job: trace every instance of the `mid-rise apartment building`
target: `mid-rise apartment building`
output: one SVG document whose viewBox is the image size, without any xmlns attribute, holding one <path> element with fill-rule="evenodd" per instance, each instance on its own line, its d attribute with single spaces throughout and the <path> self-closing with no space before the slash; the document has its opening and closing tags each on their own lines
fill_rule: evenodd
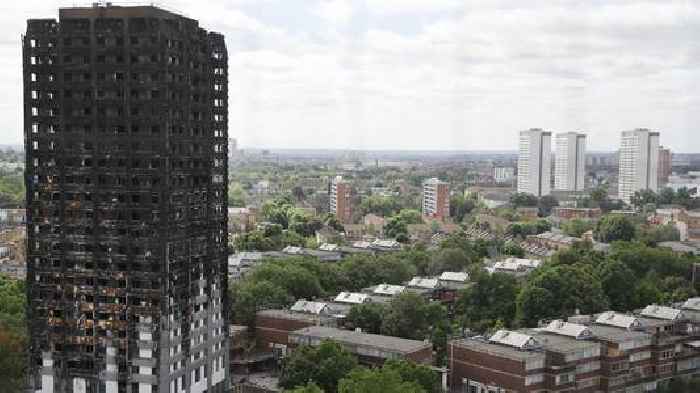
<svg viewBox="0 0 700 393">
<path fill-rule="evenodd" d="M 550 194 L 551 188 L 551 132 L 545 131 L 541 129 L 531 129 L 520 132 L 519 141 L 518 168 L 517 183 L 517 191 L 521 193 L 528 193 L 539 197 Z"/>
<path fill-rule="evenodd" d="M 567 133 L 560 133 L 556 135 L 555 143 L 556 147 L 555 152 L 555 189 L 565 191 L 583 191 L 585 186 L 585 175 L 586 135 L 581 133 L 569 132 Z"/>
<path fill-rule="evenodd" d="M 352 187 L 351 183 L 343 179 L 342 176 L 336 176 L 331 182 L 329 187 L 330 213 L 336 216 L 339 222 L 343 224 L 350 224 L 352 221 Z"/>
<path fill-rule="evenodd" d="M 622 132 L 621 139 L 621 145 L 619 155 L 619 170 L 618 191 L 620 199 L 629 203 L 632 197 L 636 191 L 647 190 L 658 191 L 659 138 L 659 133 L 651 131 L 647 129 L 634 129 L 636 130 Z"/>
<path fill-rule="evenodd" d="M 566 322 L 559 320 L 552 321 L 539 328 L 514 331 L 501 330 L 488 338 L 478 337 L 451 341 L 448 350 L 448 363 L 451 370 L 451 386 L 453 392 L 485 393 L 562 392 L 613 392 L 617 393 L 640 392 L 652 392 L 672 378 L 700 377 L 700 333 L 699 329 L 700 299 L 689 299 L 680 309 L 651 305 L 634 315 L 610 311 L 592 316 L 574 316 Z"/>
<path fill-rule="evenodd" d="M 658 187 L 662 187 L 669 183 L 669 178 L 672 173 L 672 153 L 670 149 L 659 146 L 658 173 Z"/>
<path fill-rule="evenodd" d="M 223 35 L 203 30 L 197 21 L 153 6 L 125 7 L 96 3 L 91 7 L 60 8 L 59 19 L 29 19 L 23 43 L 27 216 L 27 283 L 29 342 L 28 388 L 38 393 L 215 393 L 228 391 L 227 265 L 227 52 Z"/>
<path fill-rule="evenodd" d="M 449 183 L 440 180 L 436 178 L 427 179 L 423 184 L 422 209 L 422 214 L 426 217 L 444 220 L 450 216 L 449 193 Z"/>
</svg>

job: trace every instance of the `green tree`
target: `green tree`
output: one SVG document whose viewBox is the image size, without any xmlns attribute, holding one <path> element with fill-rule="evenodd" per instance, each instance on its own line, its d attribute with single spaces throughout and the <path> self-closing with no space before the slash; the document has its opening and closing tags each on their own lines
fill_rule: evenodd
<svg viewBox="0 0 700 393">
<path fill-rule="evenodd" d="M 313 381 L 326 393 L 337 392 L 338 382 L 357 366 L 357 359 L 339 344 L 330 340 L 326 340 L 317 347 L 303 346 L 297 348 L 283 361 L 279 385 L 284 388 L 289 389 L 304 386 Z"/>
<path fill-rule="evenodd" d="M 613 310 L 624 311 L 630 310 L 634 307 L 635 286 L 636 278 L 633 271 L 622 262 L 608 259 L 598 267 L 598 274 L 603 290 L 610 302 L 610 306 Z"/>
<path fill-rule="evenodd" d="M 426 393 L 424 389 L 417 383 L 412 381 L 403 381 L 400 374 L 394 370 L 381 368 L 377 369 L 371 369 L 359 368 L 354 370 L 345 378 L 340 381 L 338 393 Z"/>
<path fill-rule="evenodd" d="M 516 193 L 511 195 L 510 199 L 510 203 L 514 208 L 521 207 L 534 207 L 538 206 L 538 198 L 534 195 L 526 193 Z"/>
<path fill-rule="evenodd" d="M 638 209 L 641 209 L 648 205 L 657 205 L 658 201 L 658 197 L 654 191 L 647 189 L 644 190 L 636 191 L 630 200 L 630 204 Z"/>
<path fill-rule="evenodd" d="M 670 241 L 680 241 L 680 232 L 673 224 L 659 225 L 645 225 L 647 224 L 638 226 L 636 234 L 638 240 L 649 246 L 656 246 L 658 243 Z"/>
<path fill-rule="evenodd" d="M 470 213 L 476 206 L 474 200 L 469 198 L 465 198 L 464 195 L 459 194 L 451 197 L 450 200 L 450 215 L 456 223 L 461 223 L 466 215 Z"/>
<path fill-rule="evenodd" d="M 4 207 L 15 208 L 24 206 L 25 190 L 24 180 L 21 172 L 16 173 L 4 173 L 0 174 L 0 207 Z"/>
<path fill-rule="evenodd" d="M 387 238 L 393 238 L 398 241 L 402 241 L 404 242 L 408 240 L 408 233 L 407 224 L 398 217 L 391 217 L 386 223 L 384 231 Z"/>
<path fill-rule="evenodd" d="M 381 330 L 382 322 L 385 311 L 385 306 L 379 303 L 364 303 L 366 304 L 353 305 L 347 316 L 346 320 L 353 328 L 359 328 L 368 333 L 375 334 L 379 334 Z"/>
<path fill-rule="evenodd" d="M 635 228 L 633 223 L 625 216 L 614 214 L 610 214 L 602 217 L 596 226 L 595 235 L 596 240 L 607 243 L 610 243 L 616 241 L 631 241 L 635 235 Z"/>
<path fill-rule="evenodd" d="M 635 307 L 643 307 L 650 304 L 656 304 L 661 302 L 663 294 L 662 293 L 657 286 L 658 278 L 655 274 L 651 274 L 638 282 L 634 290 L 633 305 Z"/>
<path fill-rule="evenodd" d="M 339 232 L 343 232 L 344 231 L 344 227 L 343 226 L 338 219 L 336 215 L 330 213 L 326 213 L 322 218 L 323 224 Z"/>
<path fill-rule="evenodd" d="M 373 214 L 384 217 L 388 217 L 393 215 L 401 210 L 401 205 L 395 198 L 376 195 L 365 197 L 360 203 L 359 210 L 362 215 Z"/>
<path fill-rule="evenodd" d="M 400 376 L 402 381 L 417 383 L 426 392 L 436 392 L 440 391 L 440 382 L 439 375 L 433 370 L 427 366 L 404 360 L 389 360 L 383 365 L 383 369 L 389 371 L 396 371 Z"/>
<path fill-rule="evenodd" d="M 504 244 L 503 249 L 503 254 L 515 257 L 522 258 L 525 256 L 525 250 L 518 244 L 514 242 L 510 241 Z"/>
<path fill-rule="evenodd" d="M 291 258 L 283 261 L 277 260 L 268 261 L 257 268 L 250 275 L 252 281 L 262 282 L 267 281 L 278 287 L 283 288 L 288 293 L 291 298 L 296 299 L 304 298 L 311 299 L 321 296 L 323 293 L 318 276 L 299 264 L 304 258 Z"/>
<path fill-rule="evenodd" d="M 501 273 L 488 274 L 484 272 L 480 272 L 472 276 L 472 284 L 461 292 L 455 307 L 455 312 L 466 326 L 476 331 L 483 332 L 490 328 L 498 320 L 510 327 L 514 323 L 516 311 L 516 301 L 519 289 L 518 281 L 512 276 Z"/>
<path fill-rule="evenodd" d="M 21 392 L 24 387 L 27 345 L 25 318 L 26 302 L 25 281 L 14 280 L 0 274 L 0 379 L 3 383 L 3 388 L 10 392 Z"/>
<path fill-rule="evenodd" d="M 592 221 L 588 220 L 576 219 L 575 219 L 564 222 L 562 225 L 562 229 L 566 235 L 573 237 L 579 238 L 586 232 L 594 229 L 595 225 Z"/>
<path fill-rule="evenodd" d="M 287 229 L 290 222 L 291 216 L 294 212 L 294 203 L 292 195 L 283 195 L 264 203 L 261 209 L 261 212 L 264 218 L 269 222 L 281 225 L 283 229 Z"/>
<path fill-rule="evenodd" d="M 381 329 L 382 334 L 418 340 L 423 340 L 429 336 L 431 324 L 431 309 L 426 301 L 422 296 L 412 293 L 403 293 L 393 298 L 389 304 L 383 318 Z"/>
<path fill-rule="evenodd" d="M 470 255 L 461 248 L 445 248 L 438 251 L 432 256 L 428 270 L 430 274 L 438 275 L 446 271 L 462 271 L 470 265 L 471 261 Z"/>
<path fill-rule="evenodd" d="M 676 192 L 671 188 L 666 187 L 662 189 L 659 193 L 657 197 L 657 200 L 658 204 L 663 205 L 668 205 L 672 204 L 676 202 Z"/>
<path fill-rule="evenodd" d="M 423 224 L 423 218 L 421 212 L 417 210 L 413 209 L 402 209 L 395 217 L 403 222 L 408 225 L 411 224 Z"/>
<path fill-rule="evenodd" d="M 268 309 L 282 308 L 291 303 L 292 300 L 283 287 L 278 286 L 269 281 L 261 281 L 247 280 L 240 283 L 233 285 L 231 289 L 231 297 L 232 301 L 231 312 L 234 321 L 249 326 L 254 326 L 257 311 L 263 309 Z"/>
<path fill-rule="evenodd" d="M 531 326 L 535 325 L 539 319 L 561 317 L 574 314 L 576 310 L 587 314 L 602 311 L 608 307 L 608 300 L 597 277 L 593 274 L 590 267 L 577 265 L 558 265 L 544 266 L 531 274 L 518 297 L 517 304 L 519 315 L 526 325 Z"/>
<path fill-rule="evenodd" d="M 229 185 L 228 197 L 229 207 L 246 207 L 246 200 L 247 196 L 241 184 L 236 182 Z"/>
<path fill-rule="evenodd" d="M 558 200 L 554 197 L 550 195 L 547 195 L 540 197 L 538 201 L 537 206 L 539 210 L 538 215 L 541 217 L 546 217 L 550 215 L 553 208 L 559 205 Z"/>
</svg>

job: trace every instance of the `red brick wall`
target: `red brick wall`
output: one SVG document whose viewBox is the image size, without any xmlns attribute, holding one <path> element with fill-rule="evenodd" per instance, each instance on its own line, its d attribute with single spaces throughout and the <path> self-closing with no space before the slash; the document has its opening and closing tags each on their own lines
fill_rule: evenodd
<svg viewBox="0 0 700 393">
<path fill-rule="evenodd" d="M 430 346 L 416 352 L 410 353 L 406 355 L 406 359 L 414 361 L 414 362 L 429 365 L 433 365 L 434 361 L 433 360 L 433 350 Z"/>
<path fill-rule="evenodd" d="M 289 332 L 316 325 L 316 322 L 296 319 L 291 319 L 261 315 L 256 316 L 256 326 L 255 331 L 258 348 L 262 350 L 268 350 L 270 347 L 270 343 L 287 345 Z"/>
<path fill-rule="evenodd" d="M 499 357 L 485 353 L 470 350 L 451 343 L 448 348 L 448 364 L 451 368 L 451 374 L 450 379 L 453 389 L 462 387 L 462 382 L 463 378 L 471 379 L 483 383 L 496 385 L 506 389 L 524 392 L 525 388 L 524 384 L 526 375 L 524 363 L 510 359 Z M 534 385 L 527 388 L 533 388 L 537 386 Z"/>
</svg>

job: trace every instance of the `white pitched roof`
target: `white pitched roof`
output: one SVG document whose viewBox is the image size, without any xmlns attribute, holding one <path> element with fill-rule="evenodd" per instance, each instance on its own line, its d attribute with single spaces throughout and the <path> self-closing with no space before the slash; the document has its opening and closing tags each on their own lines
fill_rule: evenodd
<svg viewBox="0 0 700 393">
<path fill-rule="evenodd" d="M 365 302 L 369 299 L 369 295 L 364 293 L 342 292 L 337 295 L 334 301 L 339 303 L 343 303 L 360 304 Z"/>
<path fill-rule="evenodd" d="M 292 246 L 287 246 L 281 251 L 288 254 L 300 254 L 302 249 L 300 247 Z"/>
<path fill-rule="evenodd" d="M 493 270 L 523 271 L 537 268 L 542 264 L 542 260 L 538 260 L 515 258 L 508 258 L 503 261 L 496 262 L 493 267 Z"/>
<path fill-rule="evenodd" d="M 376 247 L 389 248 L 399 248 L 401 244 L 394 240 L 383 240 L 377 239 L 371 244 Z"/>
<path fill-rule="evenodd" d="M 590 337 L 592 336 L 592 332 L 587 326 L 579 324 L 567 322 L 560 320 L 554 320 L 549 323 L 546 327 L 539 329 L 539 330 L 560 335 L 576 338 L 578 339 Z"/>
<path fill-rule="evenodd" d="M 533 336 L 532 336 L 514 331 L 504 330 L 498 330 L 495 334 L 491 336 L 490 341 L 493 342 L 510 346 L 517 348 L 522 349 L 530 348 L 537 345 L 538 343 Z"/>
<path fill-rule="evenodd" d="M 700 311 L 700 297 L 693 297 L 695 298 L 690 298 L 685 302 L 684 303 L 681 308 L 684 309 L 696 311 Z"/>
<path fill-rule="evenodd" d="M 435 289 L 438 284 L 438 278 L 431 278 L 415 277 L 406 285 L 409 287 L 416 288 L 431 289 Z"/>
<path fill-rule="evenodd" d="M 324 251 L 335 251 L 339 250 L 339 246 L 337 244 L 329 243 L 323 243 L 319 248 L 319 250 Z"/>
<path fill-rule="evenodd" d="M 299 300 L 291 307 L 291 311 L 307 313 L 318 315 L 328 306 L 327 303 L 321 302 L 316 302 L 303 300 Z"/>
<path fill-rule="evenodd" d="M 601 324 L 612 326 L 620 327 L 629 329 L 629 328 L 641 326 L 641 322 L 635 317 L 630 315 L 614 312 L 616 311 L 607 311 L 600 314 L 595 322 Z"/>
<path fill-rule="evenodd" d="M 649 305 L 641 311 L 641 315 L 647 317 L 661 319 L 670 320 L 674 320 L 679 319 L 682 315 L 682 311 L 674 308 L 663 306 L 653 305 Z"/>
<path fill-rule="evenodd" d="M 372 244 L 366 241 L 357 241 L 352 244 L 352 247 L 365 249 L 370 247 L 371 245 Z"/>
<path fill-rule="evenodd" d="M 442 281 L 447 281 L 466 282 L 469 278 L 468 274 L 465 272 L 443 272 L 440 277 L 439 279 Z"/>
<path fill-rule="evenodd" d="M 401 293 L 405 290 L 404 286 L 397 285 L 383 284 L 379 284 L 374 288 L 373 292 L 374 294 L 383 295 L 395 296 Z"/>
</svg>

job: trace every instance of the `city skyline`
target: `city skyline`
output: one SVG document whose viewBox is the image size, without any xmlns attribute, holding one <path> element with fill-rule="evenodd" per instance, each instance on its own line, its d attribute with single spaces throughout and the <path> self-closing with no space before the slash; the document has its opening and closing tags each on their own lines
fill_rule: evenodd
<svg viewBox="0 0 700 393">
<path fill-rule="evenodd" d="M 166 4 L 226 35 L 231 48 L 230 89 L 239 93 L 231 99 L 232 134 L 243 148 L 308 148 L 392 150 L 514 150 L 517 144 L 512 137 L 518 130 L 536 127 L 558 131 L 584 130 L 589 136 L 588 151 L 601 151 L 618 144 L 620 131 L 642 127 L 664 132 L 664 144 L 677 153 L 700 151 L 700 142 L 691 138 L 697 120 L 693 108 L 697 106 L 698 55 L 690 40 L 700 28 L 700 6 L 678 2 L 582 4 L 567 7 L 559 3 L 536 2 L 522 10 L 508 0 L 466 7 L 450 0 L 425 3 L 413 1 L 311 1 L 300 5 L 269 0 L 256 3 L 246 0 L 212 2 L 202 5 L 176 0 Z M 0 17 L 6 37 L 20 37 L 27 16 L 54 17 L 56 6 L 67 5 L 56 1 L 27 1 L 22 11 L 6 4 Z M 17 39 L 8 39 L 0 44 L 4 60 L 0 82 L 9 97 L 21 96 L 21 65 L 17 60 Z M 6 128 L 0 133 L 5 143 L 21 144 L 20 100 L 0 102 Z"/>
</svg>

